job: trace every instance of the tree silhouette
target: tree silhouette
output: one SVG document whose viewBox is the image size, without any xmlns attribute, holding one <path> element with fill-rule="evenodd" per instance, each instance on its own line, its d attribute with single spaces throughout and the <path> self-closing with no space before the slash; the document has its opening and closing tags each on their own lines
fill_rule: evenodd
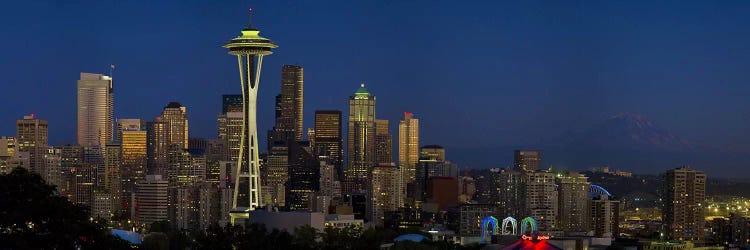
<svg viewBox="0 0 750 250">
<path fill-rule="evenodd" d="M 71 203 L 65 198 L 56 195 L 55 187 L 45 183 L 41 177 L 23 168 L 15 168 L 10 174 L 0 175 L 0 247 L 14 249 L 73 249 L 79 247 L 86 249 L 129 249 L 129 243 L 109 233 L 103 225 L 91 219 L 86 208 Z"/>
</svg>

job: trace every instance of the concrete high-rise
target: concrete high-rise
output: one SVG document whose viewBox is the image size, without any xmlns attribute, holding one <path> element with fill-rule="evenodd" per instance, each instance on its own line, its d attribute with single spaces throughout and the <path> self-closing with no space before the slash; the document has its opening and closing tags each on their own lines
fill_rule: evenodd
<svg viewBox="0 0 750 250">
<path fill-rule="evenodd" d="M 46 120 L 38 119 L 32 114 L 16 120 L 16 138 L 15 138 L 17 147 L 16 152 L 28 152 L 29 156 L 29 170 L 46 178 L 48 175 L 45 165 L 45 160 L 44 156 L 47 152 L 48 144 L 48 123 Z"/>
<path fill-rule="evenodd" d="M 664 191 L 662 199 L 663 205 L 662 214 L 663 222 L 666 226 L 666 234 L 670 239 L 681 240 L 698 240 L 703 238 L 704 220 L 704 211 L 706 184 L 706 176 L 702 171 L 698 171 L 688 167 L 679 167 L 679 168 L 668 170 L 664 176 Z"/>
<path fill-rule="evenodd" d="M 400 186 L 401 174 L 400 170 L 393 164 L 381 164 L 372 168 L 370 176 L 370 184 L 368 185 L 367 200 L 367 219 L 377 225 L 383 225 L 384 216 L 386 211 L 394 211 L 403 206 L 403 201 L 400 190 L 402 190 Z"/>
<path fill-rule="evenodd" d="M 558 210 L 559 208 L 557 228 L 566 232 L 587 232 L 591 229 L 591 224 L 589 192 L 590 183 L 585 175 L 577 173 L 569 173 L 557 178 L 558 190 Z"/>
<path fill-rule="evenodd" d="M 363 192 L 366 188 L 368 182 L 366 178 L 370 169 L 375 166 L 375 108 L 376 98 L 368 92 L 363 83 L 360 87 L 349 99 L 349 107 L 347 157 L 348 164 L 345 173 L 345 193 L 359 192 Z"/>
<path fill-rule="evenodd" d="M 555 175 L 553 172 L 541 171 L 528 171 L 524 173 L 526 188 L 525 187 L 526 209 L 528 215 L 536 219 L 538 223 L 539 230 L 546 231 L 557 229 L 556 225 L 558 213 L 558 193 L 555 182 Z"/>
<path fill-rule="evenodd" d="M 77 96 L 78 102 L 77 109 L 78 117 L 77 121 L 78 125 L 77 132 L 78 140 L 78 144 L 84 146 L 96 146 L 103 147 L 113 139 L 113 82 L 111 77 L 106 75 L 89 73 L 80 73 L 80 79 L 77 84 Z"/>
<path fill-rule="evenodd" d="M 594 197 L 591 203 L 591 221 L 592 229 L 594 232 L 594 237 L 614 238 L 619 235 L 619 222 L 620 202 L 607 195 L 601 195 L 597 197 Z"/>
<path fill-rule="evenodd" d="M 273 49 L 279 47 L 270 40 L 259 36 L 259 30 L 254 28 L 249 24 L 247 28 L 243 29 L 240 36 L 232 39 L 223 47 L 229 49 L 229 54 L 237 56 L 243 99 L 243 127 L 240 150 L 237 167 L 236 184 L 234 188 L 232 210 L 230 214 L 233 225 L 237 219 L 245 219 L 249 217 L 249 212 L 262 205 L 261 188 L 259 164 L 259 147 L 256 118 L 259 83 L 263 57 L 271 54 Z"/>
<path fill-rule="evenodd" d="M 296 65 L 283 65 L 281 69 L 281 113 L 276 125 L 278 130 L 289 131 L 293 131 L 294 137 L 296 141 L 302 140 L 303 130 L 303 94 L 304 86 L 303 67 Z"/>
<path fill-rule="evenodd" d="M 525 205 L 526 185 L 523 173 L 513 169 L 498 169 L 496 177 L 496 187 L 497 193 L 493 196 L 496 197 L 496 202 L 499 206 L 498 215 L 506 217 L 522 218 L 528 215 Z"/>
<path fill-rule="evenodd" d="M 167 128 L 167 123 L 162 121 L 157 117 L 155 121 L 147 123 L 147 174 L 152 175 L 158 175 L 167 176 L 166 170 L 168 164 L 169 140 Z"/>
<path fill-rule="evenodd" d="M 225 95 L 227 94 L 223 95 L 222 96 L 222 114 L 225 114 L 229 112 L 242 112 L 242 104 L 243 102 L 242 95 L 233 94 Z"/>
<path fill-rule="evenodd" d="M 136 222 L 140 225 L 149 225 L 153 222 L 167 220 L 168 194 L 168 181 L 162 179 L 161 175 L 147 175 L 143 181 L 141 181 L 137 184 L 138 188 L 136 196 L 136 205 L 137 209 L 135 211 Z"/>
<path fill-rule="evenodd" d="M 146 125 L 146 121 L 142 119 L 125 118 L 127 119 L 117 119 L 116 122 L 115 138 L 114 141 L 117 142 L 122 142 L 122 135 L 123 131 L 145 131 Z"/>
<path fill-rule="evenodd" d="M 286 207 L 291 210 L 299 210 L 308 211 L 312 210 L 311 205 L 316 193 L 320 188 L 320 161 L 312 154 L 312 150 L 307 141 L 298 141 L 289 145 L 289 176 L 286 188 Z"/>
<path fill-rule="evenodd" d="M 343 150 L 342 127 L 342 112 L 337 110 L 317 110 L 315 113 L 315 119 L 314 150 L 315 155 L 316 155 L 329 164 L 333 165 L 335 167 L 337 179 L 341 180 L 343 176 Z"/>
<path fill-rule="evenodd" d="M 514 150 L 514 165 L 516 170 L 523 171 L 535 171 L 541 169 L 541 156 L 542 152 L 539 150 Z"/>
<path fill-rule="evenodd" d="M 166 123 L 166 129 L 169 145 L 177 145 L 181 148 L 185 149 L 188 148 L 189 137 L 188 128 L 188 120 L 186 112 L 186 107 L 177 102 L 171 102 L 166 106 L 165 106 L 161 115 L 161 121 Z"/>
<path fill-rule="evenodd" d="M 267 159 L 262 170 L 263 173 L 262 184 L 267 191 L 268 197 L 263 196 L 266 201 L 266 205 L 272 206 L 283 207 L 285 206 L 286 184 L 289 179 L 289 151 L 287 145 L 280 143 L 273 146 L 267 157 Z"/>
<path fill-rule="evenodd" d="M 394 163 L 393 158 L 393 141 L 392 136 L 389 130 L 389 121 L 382 119 L 375 119 L 375 160 L 376 164 L 389 164 Z"/>
<path fill-rule="evenodd" d="M 223 147 L 222 153 L 223 155 L 222 160 L 227 161 L 237 161 L 239 156 L 241 139 L 242 135 L 243 113 L 231 111 L 218 116 L 218 138 Z"/>
<path fill-rule="evenodd" d="M 404 120 L 399 121 L 398 162 L 399 167 L 403 169 L 404 175 L 404 181 L 406 184 L 415 182 L 416 166 L 419 161 L 419 120 L 414 117 L 413 113 L 408 112 L 404 112 Z"/>
<path fill-rule="evenodd" d="M 147 151 L 147 133 L 145 125 L 144 127 L 122 129 L 118 134 L 120 138 L 122 159 L 122 168 L 121 172 L 122 188 L 129 194 L 135 192 L 135 183 L 146 177 Z"/>
</svg>

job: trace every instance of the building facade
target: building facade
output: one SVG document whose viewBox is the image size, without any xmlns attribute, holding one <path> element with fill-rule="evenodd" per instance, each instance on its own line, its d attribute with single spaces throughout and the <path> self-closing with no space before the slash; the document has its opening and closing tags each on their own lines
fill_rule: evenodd
<svg viewBox="0 0 750 250">
<path fill-rule="evenodd" d="M 281 69 L 281 113 L 279 119 L 276 124 L 278 129 L 286 131 L 293 131 L 295 141 L 302 141 L 303 129 L 303 108 L 304 72 L 303 67 L 296 65 L 283 65 Z"/>
<path fill-rule="evenodd" d="M 38 119 L 32 114 L 16 121 L 16 136 L 15 140 L 17 152 L 28 152 L 29 156 L 29 162 L 28 167 L 31 172 L 36 173 L 44 177 L 48 177 L 48 172 L 45 166 L 45 159 L 44 157 L 47 152 L 48 144 L 48 123 L 46 120 Z"/>
<path fill-rule="evenodd" d="M 666 234 L 670 239 L 683 240 L 698 240 L 703 238 L 704 214 L 702 204 L 705 204 L 706 180 L 706 176 L 703 172 L 695 170 L 689 167 L 680 167 L 678 168 L 669 170 L 664 176 L 664 192 L 662 200 L 664 206 L 662 211 L 663 215 L 663 221 L 666 226 Z"/>
<path fill-rule="evenodd" d="M 368 172 L 375 164 L 375 96 L 371 95 L 367 90 L 362 83 L 361 86 L 349 100 L 349 108 L 347 156 L 348 163 L 345 172 L 345 193 L 361 192 L 366 190 Z"/>
<path fill-rule="evenodd" d="M 113 82 L 111 77 L 102 74 L 84 73 L 82 72 L 77 83 L 77 99 L 78 103 L 77 108 L 78 117 L 77 121 L 78 125 L 77 132 L 78 140 L 78 144 L 84 146 L 98 146 L 103 147 L 113 139 L 113 107 L 114 103 L 113 96 Z"/>
<path fill-rule="evenodd" d="M 541 160 L 542 152 L 539 150 L 514 150 L 514 166 L 516 170 L 523 171 L 536 171 L 541 169 Z"/>
</svg>

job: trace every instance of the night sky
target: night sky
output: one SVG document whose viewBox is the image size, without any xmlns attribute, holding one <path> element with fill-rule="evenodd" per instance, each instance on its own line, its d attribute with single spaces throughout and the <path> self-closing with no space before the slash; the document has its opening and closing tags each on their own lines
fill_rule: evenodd
<svg viewBox="0 0 750 250">
<path fill-rule="evenodd" d="M 265 60 L 261 80 L 258 120 L 262 138 L 273 123 L 273 99 L 280 91 L 280 65 L 297 63 L 305 68 L 305 128 L 312 126 L 314 109 L 338 109 L 348 113 L 347 99 L 363 81 L 377 98 L 377 117 L 390 120 L 395 141 L 397 125 L 404 111 L 412 111 L 421 122 L 421 144 L 441 144 L 448 149 L 448 158 L 471 168 L 509 166 L 513 153 L 504 149 L 532 145 L 571 130 L 589 127 L 616 113 L 637 113 L 690 142 L 740 154 L 750 152 L 750 17 L 750 1 L 517 1 L 509 4 L 498 1 L 315 1 L 282 0 L 246 1 L 21 1 L 5 2 L 0 10 L 0 70 L 2 89 L 0 103 L 0 135 L 15 136 L 15 120 L 30 112 L 50 122 L 50 144 L 74 143 L 76 135 L 76 83 L 80 72 L 109 73 L 109 65 L 115 63 L 115 117 L 153 119 L 169 101 L 177 101 L 188 107 L 191 137 L 216 137 L 216 116 L 221 112 L 220 95 L 239 93 L 236 60 L 221 47 L 248 24 L 247 8 L 252 5 L 254 26 L 280 46 Z M 731 163 L 750 166 L 750 161 Z M 695 167 L 707 169 L 714 166 L 699 165 Z M 748 174 L 748 166 L 739 170 Z"/>
</svg>

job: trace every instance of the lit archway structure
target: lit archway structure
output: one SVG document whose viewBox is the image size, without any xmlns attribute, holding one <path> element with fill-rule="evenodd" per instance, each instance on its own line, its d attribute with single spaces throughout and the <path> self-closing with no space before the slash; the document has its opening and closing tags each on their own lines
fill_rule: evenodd
<svg viewBox="0 0 750 250">
<path fill-rule="evenodd" d="M 520 233 L 522 234 L 526 234 L 528 227 L 529 225 L 531 229 L 531 234 L 532 236 L 537 234 L 538 230 L 537 221 L 532 217 L 527 217 L 523 219 L 521 223 L 521 229 Z"/>
<path fill-rule="evenodd" d="M 488 226 L 490 226 L 491 234 L 492 235 L 497 235 L 498 231 L 498 220 L 493 216 L 488 216 L 483 219 L 481 223 L 481 236 L 480 243 L 486 243 L 487 241 Z"/>
<path fill-rule="evenodd" d="M 598 185 L 591 184 L 589 189 L 590 193 L 590 197 L 593 198 L 599 197 L 602 195 L 612 196 L 611 193 L 602 187 Z"/>
<path fill-rule="evenodd" d="M 501 234 L 504 235 L 517 235 L 517 220 L 511 217 L 508 217 L 503 220 L 501 228 Z M 511 224 L 511 230 L 508 230 L 508 224 Z"/>
</svg>

